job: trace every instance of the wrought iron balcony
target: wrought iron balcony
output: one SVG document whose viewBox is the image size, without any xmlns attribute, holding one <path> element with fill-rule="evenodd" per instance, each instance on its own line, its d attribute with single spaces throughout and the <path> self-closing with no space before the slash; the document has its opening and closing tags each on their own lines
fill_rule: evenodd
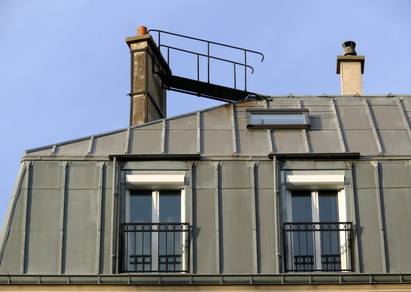
<svg viewBox="0 0 411 292">
<path fill-rule="evenodd" d="M 285 272 L 339 271 L 352 271 L 352 255 L 351 244 L 353 236 L 353 224 L 349 222 L 285 222 L 283 229 L 284 252 L 285 258 L 284 264 L 285 268 Z"/>
<path fill-rule="evenodd" d="M 189 272 L 189 267 L 190 229 L 188 223 L 126 223 L 121 225 L 120 236 L 121 234 L 121 256 L 122 260 L 121 271 L 124 272 Z"/>
</svg>

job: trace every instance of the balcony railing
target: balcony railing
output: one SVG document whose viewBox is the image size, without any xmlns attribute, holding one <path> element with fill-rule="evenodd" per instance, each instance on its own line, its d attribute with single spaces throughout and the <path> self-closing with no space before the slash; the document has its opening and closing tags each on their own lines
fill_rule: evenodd
<svg viewBox="0 0 411 292">
<path fill-rule="evenodd" d="M 126 223 L 121 225 L 121 255 L 122 261 L 121 272 L 189 272 L 189 267 L 190 229 L 188 223 Z"/>
<path fill-rule="evenodd" d="M 298 222 L 288 223 L 284 223 L 283 233 L 285 262 L 285 272 L 334 271 L 352 271 L 352 256 L 351 245 L 353 234 L 353 227 L 351 222 Z"/>
<path fill-rule="evenodd" d="M 253 74 L 254 69 L 249 63 L 250 56 L 254 59 L 256 55 L 263 61 L 264 55 L 259 52 L 229 45 L 160 30 L 156 30 L 150 29 L 149 34 L 157 34 L 157 48 L 156 53 L 161 60 L 163 55 L 169 67 L 173 67 L 173 73 L 155 69 L 155 65 L 152 73 L 156 73 L 161 80 L 163 88 L 179 92 L 213 99 L 226 102 L 235 102 L 256 94 L 249 91 L 247 83 L 249 73 Z"/>
</svg>

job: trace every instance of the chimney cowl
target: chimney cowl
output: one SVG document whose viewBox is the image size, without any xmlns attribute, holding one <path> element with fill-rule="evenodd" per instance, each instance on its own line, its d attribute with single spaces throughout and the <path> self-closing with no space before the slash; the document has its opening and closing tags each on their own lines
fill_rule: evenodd
<svg viewBox="0 0 411 292">
<path fill-rule="evenodd" d="M 344 56 L 351 55 L 352 55 L 356 56 L 357 54 L 355 50 L 356 44 L 354 41 L 347 41 L 343 43 L 342 46 L 344 49 Z"/>
</svg>

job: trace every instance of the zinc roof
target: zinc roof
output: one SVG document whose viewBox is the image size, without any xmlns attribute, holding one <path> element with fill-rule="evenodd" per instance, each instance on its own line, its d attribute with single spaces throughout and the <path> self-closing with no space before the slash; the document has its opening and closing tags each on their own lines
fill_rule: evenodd
<svg viewBox="0 0 411 292">
<path fill-rule="evenodd" d="M 255 156 L 280 153 L 334 153 L 359 152 L 363 156 L 386 156 L 411 155 L 411 95 L 394 96 L 271 96 L 261 100 L 245 100 L 155 121 L 110 132 L 86 137 L 25 151 L 24 159 L 71 157 L 105 157 L 111 155 L 138 154 L 200 154 L 205 156 L 250 155 Z M 308 109 L 311 128 L 307 130 L 303 129 L 247 129 L 247 109 L 286 109 L 301 108 Z"/>
</svg>

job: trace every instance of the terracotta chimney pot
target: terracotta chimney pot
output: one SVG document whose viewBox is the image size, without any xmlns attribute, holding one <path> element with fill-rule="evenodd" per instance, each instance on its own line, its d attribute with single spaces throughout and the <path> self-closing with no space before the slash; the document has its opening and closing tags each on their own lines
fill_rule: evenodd
<svg viewBox="0 0 411 292">
<path fill-rule="evenodd" d="M 147 34 L 147 27 L 143 26 L 139 26 L 137 29 L 137 35 L 140 36 Z"/>
</svg>

